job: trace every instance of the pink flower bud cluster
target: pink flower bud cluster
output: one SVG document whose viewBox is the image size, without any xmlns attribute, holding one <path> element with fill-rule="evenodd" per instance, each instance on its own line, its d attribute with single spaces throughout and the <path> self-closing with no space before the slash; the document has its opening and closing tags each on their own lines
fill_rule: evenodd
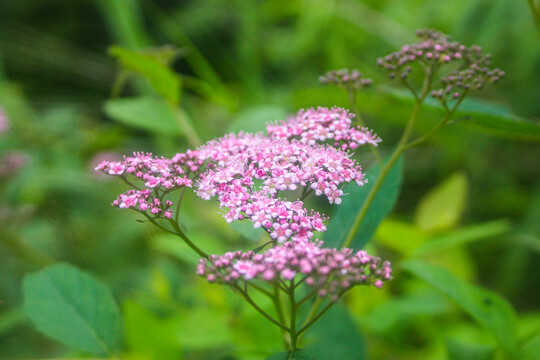
<svg viewBox="0 0 540 360">
<path fill-rule="evenodd" d="M 29 157 L 25 153 L 12 151 L 14 152 L 7 152 L 3 154 L 0 158 L 0 178 L 6 178 L 17 175 L 18 172 L 28 163 Z"/>
<path fill-rule="evenodd" d="M 210 282 L 235 285 L 248 280 L 258 280 L 274 284 L 283 281 L 295 280 L 297 284 L 301 281 L 314 288 L 319 297 L 329 297 L 333 301 L 337 301 L 342 294 L 355 285 L 373 285 L 380 288 L 384 281 L 390 280 L 392 272 L 390 263 L 369 255 L 364 251 L 359 251 L 355 253 L 350 249 L 339 250 L 335 249 L 321 248 L 322 242 L 288 242 L 270 249 L 261 255 L 252 251 L 246 252 L 229 252 L 221 256 L 212 255 L 209 259 L 201 259 L 196 272 Z"/>
<path fill-rule="evenodd" d="M 141 188 L 134 189 L 122 194 L 113 202 L 113 206 L 121 208 L 128 208 L 136 210 L 140 212 L 144 212 L 154 217 L 162 216 L 166 218 L 172 218 L 172 212 L 170 209 L 172 205 L 171 201 L 163 201 L 163 195 L 183 187 L 192 187 L 193 182 L 189 177 L 191 170 L 187 164 L 179 160 L 175 162 L 169 159 L 154 157 L 148 153 L 134 153 L 133 157 L 124 157 L 124 161 L 102 161 L 95 169 L 109 175 L 117 176 L 131 183 L 132 180 L 142 183 Z"/>
<path fill-rule="evenodd" d="M 296 116 L 281 124 L 271 124 L 267 126 L 267 132 L 271 137 L 281 139 L 298 139 L 299 142 L 310 145 L 332 141 L 335 147 L 340 147 L 342 150 L 355 149 L 360 145 L 370 144 L 376 146 L 382 140 L 368 128 L 354 127 L 351 126 L 351 120 L 355 115 L 342 108 L 334 107 L 330 109 L 322 107 L 316 109 L 312 108 L 305 110 L 300 110 Z"/>
<path fill-rule="evenodd" d="M 340 86 L 348 90 L 352 90 L 357 91 L 368 87 L 372 85 L 372 80 L 368 78 L 364 78 L 362 73 L 355 69 L 351 70 L 347 69 L 342 69 L 340 70 L 335 70 L 327 72 L 325 75 L 320 77 L 319 81 L 324 84 L 332 84 Z"/>
<path fill-rule="evenodd" d="M 10 123 L 8 118 L 6 114 L 3 110 L 4 109 L 0 108 L 0 134 L 5 133 L 7 133 L 10 129 Z"/>
<path fill-rule="evenodd" d="M 441 78 L 442 88 L 431 91 L 431 96 L 441 101 L 449 99 L 456 99 L 463 95 L 466 90 L 481 90 L 486 83 L 495 83 L 505 75 L 504 71 L 497 69 L 489 69 L 491 55 L 482 53 L 481 47 L 475 46 L 467 47 L 457 42 L 451 41 L 449 36 L 432 29 L 418 30 L 417 34 L 421 41 L 415 44 L 406 45 L 399 51 L 378 59 L 378 65 L 388 70 L 391 78 L 407 79 L 414 63 L 418 63 L 435 71 L 439 69 L 442 65 L 453 64 L 453 68 L 459 67 L 449 75 Z"/>
</svg>

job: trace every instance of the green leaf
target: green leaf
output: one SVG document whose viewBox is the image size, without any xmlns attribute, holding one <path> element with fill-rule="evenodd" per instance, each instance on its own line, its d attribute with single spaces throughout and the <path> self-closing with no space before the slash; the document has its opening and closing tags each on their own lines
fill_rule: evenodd
<svg viewBox="0 0 540 360">
<path fill-rule="evenodd" d="M 446 340 L 448 356 L 448 360 L 490 360 L 494 359 L 495 354 L 495 350 L 493 346 L 480 344 L 473 344 L 465 343 L 452 339 Z"/>
<path fill-rule="evenodd" d="M 326 247 L 339 247 L 343 244 L 353 225 L 357 215 L 378 178 L 380 171 L 380 165 L 376 164 L 368 169 L 366 176 L 368 183 L 363 186 L 359 186 L 354 182 L 345 186 L 344 193 L 350 194 L 343 197 L 343 202 L 339 206 L 333 217 L 329 225 L 324 238 Z M 379 224 L 390 212 L 394 206 L 397 200 L 402 180 L 403 162 L 401 157 L 394 165 L 387 175 L 369 208 L 358 230 L 350 247 L 358 250 L 362 248 L 370 239 L 375 232 Z"/>
<path fill-rule="evenodd" d="M 515 313 L 513 308 L 505 299 L 494 293 L 470 284 L 456 277 L 445 269 L 415 260 L 409 260 L 402 263 L 402 268 L 420 278 L 444 293 L 459 305 L 483 327 L 492 334 L 506 353 L 516 359 L 519 353 L 516 326 L 517 322 Z"/>
<path fill-rule="evenodd" d="M 511 113 L 505 107 L 484 101 L 469 98 L 462 103 L 454 115 L 454 119 L 460 119 L 459 124 L 464 125 L 473 129 L 487 132 L 493 135 L 522 140 L 540 141 L 540 124 L 528 120 Z M 411 94 L 405 91 L 386 88 L 382 91 L 394 99 L 404 103 L 412 105 L 415 101 Z M 443 115 L 444 111 L 442 107 L 437 100 L 428 97 L 423 106 L 428 110 L 439 115 Z"/>
<path fill-rule="evenodd" d="M 61 263 L 46 268 L 36 273 L 25 276 L 23 286 L 25 311 L 37 328 L 42 333 L 75 349 L 102 355 L 110 355 L 119 349 L 122 330 L 122 322 L 120 312 L 110 292 L 106 287 L 91 276 L 68 264 Z"/>
<path fill-rule="evenodd" d="M 414 322 L 416 316 L 427 316 L 432 317 L 446 313 L 451 309 L 449 302 L 444 296 L 435 290 L 398 297 L 383 302 L 377 306 L 369 313 L 363 317 L 363 323 L 372 331 L 379 333 L 389 332 L 396 325 L 400 323 L 405 323 L 409 324 Z"/>
<path fill-rule="evenodd" d="M 453 229 L 458 223 L 465 207 L 468 186 L 466 176 L 461 173 L 456 173 L 447 179 L 424 197 L 421 201 L 417 209 L 415 222 L 423 231 L 434 232 Z"/>
<path fill-rule="evenodd" d="M 178 75 L 167 66 L 161 59 L 161 55 L 148 52 L 142 52 L 134 51 L 118 47 L 110 47 L 109 53 L 118 60 L 124 69 L 135 72 L 147 79 L 158 93 L 171 103 L 177 105 L 180 100 L 180 89 L 181 81 Z"/>
<path fill-rule="evenodd" d="M 140 96 L 142 97 L 125 98 L 107 101 L 104 108 L 107 115 L 113 119 L 125 125 L 135 128 L 166 135 L 178 136 L 184 133 L 178 122 L 173 108 L 163 100 L 150 96 Z"/>
<path fill-rule="evenodd" d="M 537 335 L 531 339 L 526 342 L 523 349 L 523 360 L 540 360 L 540 335 Z"/>
<path fill-rule="evenodd" d="M 386 219 L 379 226 L 375 234 L 378 244 L 381 244 L 404 256 L 410 256 L 414 250 L 426 242 L 428 238 L 427 234 L 421 229 L 418 226 L 401 221 L 390 219 Z"/>
<path fill-rule="evenodd" d="M 305 350 L 301 349 L 296 349 L 291 355 L 291 352 L 289 351 L 284 352 L 270 356 L 265 360 L 316 360 L 312 355 Z"/>
<path fill-rule="evenodd" d="M 428 255 L 452 248 L 475 241 L 504 234 L 510 230 L 510 223 L 506 220 L 497 220 L 495 221 L 470 226 L 456 230 L 451 233 L 435 237 L 426 242 L 421 245 L 414 251 L 413 256 L 423 256 Z"/>
<path fill-rule="evenodd" d="M 260 106 L 250 107 L 241 111 L 227 129 L 227 132 L 237 132 L 241 131 L 254 133 L 259 132 L 265 132 L 267 123 L 283 120 L 287 117 L 287 111 L 282 107 L 274 105 L 262 105 Z"/>
<path fill-rule="evenodd" d="M 352 315 L 347 308 L 337 303 L 333 308 L 326 313 L 323 317 L 308 330 L 306 336 L 307 340 L 312 342 L 306 348 L 316 359 L 321 360 L 350 359 L 360 360 L 365 359 L 365 344 L 362 335 L 358 329 Z"/>
</svg>

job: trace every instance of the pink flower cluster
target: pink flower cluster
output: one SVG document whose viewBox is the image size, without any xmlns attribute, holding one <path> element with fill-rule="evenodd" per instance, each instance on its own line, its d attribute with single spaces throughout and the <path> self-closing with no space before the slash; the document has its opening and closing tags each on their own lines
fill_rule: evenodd
<svg viewBox="0 0 540 360">
<path fill-rule="evenodd" d="M 330 203 L 340 204 L 343 191 L 339 188 L 342 184 L 354 181 L 359 185 L 363 185 L 365 181 L 361 169 L 347 153 L 328 146 L 304 144 L 295 140 L 291 141 L 261 137 L 248 136 L 249 146 L 239 152 L 228 152 L 227 161 L 213 167 L 202 174 L 196 185 L 196 193 L 205 200 L 218 195 L 221 207 L 227 210 L 224 216 L 228 222 L 245 219 L 253 220 L 255 227 L 263 226 L 273 237 L 283 241 L 293 236 L 310 239 L 313 231 L 325 231 L 321 216 L 316 212 L 308 216 L 301 201 L 289 202 L 276 198 L 278 191 L 295 190 L 301 186 L 308 187 L 318 196 L 326 196 Z M 234 139 L 241 141 L 244 135 L 224 137 L 224 141 L 227 145 Z M 213 147 L 217 147 L 218 141 Z"/>
<path fill-rule="evenodd" d="M 154 157 L 148 153 L 134 153 L 133 157 L 124 157 L 124 161 L 103 161 L 95 169 L 106 174 L 120 177 L 135 187 L 130 180 L 137 180 L 143 184 L 142 188 L 138 187 L 120 195 L 113 203 L 113 205 L 122 208 L 128 208 L 136 210 L 140 212 L 147 212 L 155 217 L 160 216 L 167 218 L 172 218 L 172 212 L 170 209 L 172 202 L 163 200 L 164 195 L 171 192 L 184 187 L 192 187 L 193 182 L 189 177 L 191 170 L 187 162 L 178 161 L 174 162 L 170 159 Z"/>
<path fill-rule="evenodd" d="M 211 282 L 234 285 L 249 280 L 258 280 L 266 282 L 279 284 L 280 280 L 285 281 L 295 280 L 296 284 L 303 282 L 314 288 L 319 296 L 324 297 L 329 296 L 334 302 L 345 292 L 352 287 L 359 284 L 372 285 L 381 288 L 384 281 L 390 280 L 392 272 L 390 263 L 369 255 L 364 251 L 359 251 L 355 253 L 350 249 L 341 250 L 322 248 L 322 242 L 289 242 L 270 249 L 263 254 L 257 254 L 252 251 L 244 253 L 239 251 L 226 253 L 222 256 L 211 255 L 209 259 L 201 259 L 196 272 Z"/>
<path fill-rule="evenodd" d="M 378 136 L 368 129 L 364 127 L 351 127 L 351 120 L 355 115 L 343 108 L 335 107 L 330 109 L 322 107 L 316 109 L 312 108 L 305 110 L 300 110 L 296 116 L 283 123 L 277 124 L 272 124 L 267 126 L 267 132 L 272 137 L 280 139 L 298 139 L 299 142 L 310 145 L 332 141 L 335 147 L 341 147 L 342 150 L 354 149 L 361 145 L 370 144 L 376 146 L 381 140 Z"/>
</svg>

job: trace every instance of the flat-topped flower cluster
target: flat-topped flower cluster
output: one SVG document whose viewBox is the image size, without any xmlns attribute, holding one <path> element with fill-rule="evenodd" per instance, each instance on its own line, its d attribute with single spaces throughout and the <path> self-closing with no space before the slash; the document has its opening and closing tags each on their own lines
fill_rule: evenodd
<svg viewBox="0 0 540 360">
<path fill-rule="evenodd" d="M 303 282 L 316 290 L 318 296 L 323 297 L 329 296 L 334 302 L 345 292 L 355 285 L 363 284 L 367 285 L 372 284 L 377 287 L 382 287 L 384 281 L 391 279 L 391 270 L 390 263 L 369 255 L 364 251 L 359 251 L 355 253 L 350 249 L 337 250 L 320 247 L 323 242 L 288 242 L 270 249 L 263 254 L 258 254 L 252 251 L 244 253 L 240 252 L 229 252 L 221 256 L 212 255 L 209 259 L 202 259 L 197 270 L 198 274 L 207 278 L 211 282 L 236 285 L 245 280 L 257 279 L 262 281 L 271 282 L 282 280 L 292 280 L 298 277 L 297 284 Z"/>
<path fill-rule="evenodd" d="M 309 285 L 316 288 L 319 296 L 339 297 L 342 292 L 357 284 L 373 284 L 378 287 L 391 277 L 390 265 L 361 252 L 355 254 L 350 250 L 323 249 L 322 242 L 313 241 L 314 232 L 325 231 L 325 217 L 316 211 L 306 209 L 302 200 L 307 195 L 323 196 L 332 204 L 341 204 L 343 194 L 342 186 L 353 181 L 360 187 L 367 181 L 360 167 L 349 152 L 361 145 L 376 145 L 382 140 L 366 128 L 351 126 L 354 114 L 337 107 L 329 108 L 302 110 L 287 121 L 267 125 L 267 133 L 251 134 L 247 133 L 231 134 L 208 142 L 199 148 L 176 154 L 171 158 L 155 157 L 147 153 L 137 153 L 118 162 L 104 161 L 97 166 L 96 170 L 121 178 L 134 188 L 114 200 L 114 206 L 136 210 L 153 221 L 161 219 L 173 221 L 173 204 L 168 195 L 181 189 L 192 188 L 199 197 L 206 200 L 217 198 L 226 222 L 246 220 L 252 222 L 255 228 L 261 227 L 267 232 L 275 245 L 263 254 L 236 252 L 202 259 L 197 273 L 211 281 L 231 284 L 254 279 L 264 280 L 273 283 L 279 279 L 291 280 L 298 275 Z M 302 196 L 292 201 L 288 200 L 283 191 L 301 191 Z"/>
</svg>

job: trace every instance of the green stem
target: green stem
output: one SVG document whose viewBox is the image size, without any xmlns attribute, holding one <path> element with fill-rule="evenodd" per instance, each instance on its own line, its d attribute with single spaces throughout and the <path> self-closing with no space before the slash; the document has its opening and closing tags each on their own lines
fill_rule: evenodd
<svg viewBox="0 0 540 360">
<path fill-rule="evenodd" d="M 429 132 L 417 139 L 405 145 L 405 151 L 413 147 L 417 146 L 431 138 L 434 135 L 441 129 L 448 124 L 457 109 L 467 94 L 465 92 L 458 100 L 452 109 L 448 109 L 445 115 L 441 121 L 433 128 Z"/>
<path fill-rule="evenodd" d="M 115 99 L 119 97 L 121 93 L 129 74 L 129 72 L 125 70 L 122 70 L 116 77 L 113 83 L 110 96 L 111 99 Z"/>
<path fill-rule="evenodd" d="M 298 334 L 296 328 L 296 319 L 297 307 L 295 297 L 295 292 L 294 279 L 292 279 L 290 283 L 289 291 L 288 295 L 289 295 L 291 314 L 290 324 L 289 331 L 291 339 L 291 351 L 297 350 Z"/>
<path fill-rule="evenodd" d="M 280 323 L 285 323 L 285 319 L 282 302 L 281 299 L 281 294 L 280 289 L 277 283 L 275 283 L 274 286 L 273 300 L 276 310 L 278 317 Z M 285 349 L 288 349 L 288 345 L 286 337 L 287 331 L 286 331 L 282 329 L 282 335 L 284 343 Z"/>
<path fill-rule="evenodd" d="M 175 234 L 179 236 L 191 249 L 198 253 L 201 257 L 205 258 L 209 258 L 209 255 L 202 250 L 194 244 L 182 230 L 178 224 L 178 223 L 173 220 L 174 219 L 169 219 L 170 224 L 172 225 L 175 231 Z"/>
<path fill-rule="evenodd" d="M 535 5 L 535 0 L 528 0 L 528 3 L 530 8 L 533 15 L 534 20 L 538 31 L 540 32 L 540 5 L 537 9 L 536 3 Z"/>
<path fill-rule="evenodd" d="M 331 302 L 326 305 L 319 313 L 308 322 L 304 325 L 298 330 L 298 335 L 302 334 L 304 332 L 308 329 L 326 313 L 336 302 L 331 301 Z"/>
<path fill-rule="evenodd" d="M 246 292 L 237 285 L 232 286 L 239 291 L 242 296 L 253 308 L 270 321 L 277 326 L 286 331 L 289 332 L 289 328 L 278 321 L 276 320 L 258 306 L 249 296 L 247 292 Z"/>
</svg>

